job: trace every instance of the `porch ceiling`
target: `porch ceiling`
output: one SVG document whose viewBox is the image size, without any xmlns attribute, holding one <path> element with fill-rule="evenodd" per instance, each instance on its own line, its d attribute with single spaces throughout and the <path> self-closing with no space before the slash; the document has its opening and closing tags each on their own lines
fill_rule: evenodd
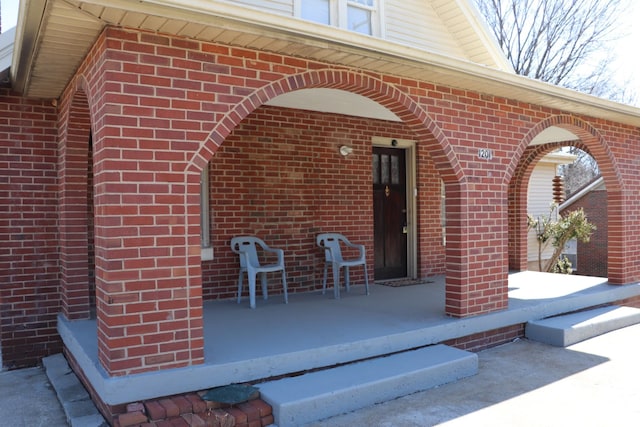
<svg viewBox="0 0 640 427">
<path fill-rule="evenodd" d="M 21 2 L 11 76 L 14 88 L 29 97 L 50 98 L 58 97 L 105 26 L 112 25 L 181 36 L 204 41 L 262 50 L 420 80 L 560 109 L 568 112 L 598 117 L 640 127 L 640 109 L 598 98 L 469 62 L 355 33 L 336 28 L 254 10 L 247 14 L 247 8 L 219 1 L 156 0 L 140 1 L 115 0 L 32 0 L 28 2 Z"/>
</svg>

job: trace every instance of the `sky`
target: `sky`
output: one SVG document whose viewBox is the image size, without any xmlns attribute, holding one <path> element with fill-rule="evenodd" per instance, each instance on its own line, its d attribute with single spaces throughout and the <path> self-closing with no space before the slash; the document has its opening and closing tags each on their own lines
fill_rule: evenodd
<svg viewBox="0 0 640 427">
<path fill-rule="evenodd" d="M 2 14 L 1 27 L 3 32 L 15 26 L 17 18 L 18 10 L 19 0 L 0 0 L 0 10 Z"/>
<path fill-rule="evenodd" d="M 639 99 L 640 97 L 640 55 L 636 54 L 640 43 L 640 27 L 637 22 L 640 22 L 640 1 L 629 1 L 629 11 L 625 15 L 627 22 L 623 22 L 620 26 L 623 35 L 620 40 L 616 42 L 617 60 L 618 80 L 623 83 L 628 81 L 632 86 Z M 640 102 L 640 98 L 637 102 Z"/>
<path fill-rule="evenodd" d="M 640 2 L 636 1 L 629 1 L 628 3 L 630 10 L 623 14 L 627 22 L 622 22 L 619 27 L 624 34 L 616 44 L 617 48 L 616 74 L 615 78 L 621 83 L 628 83 L 633 85 L 633 89 L 640 99 L 640 55 L 636 54 L 640 41 L 640 11 Z M 5 31 L 16 25 L 19 0 L 0 0 L 0 9 L 2 13 L 1 29 Z"/>
</svg>

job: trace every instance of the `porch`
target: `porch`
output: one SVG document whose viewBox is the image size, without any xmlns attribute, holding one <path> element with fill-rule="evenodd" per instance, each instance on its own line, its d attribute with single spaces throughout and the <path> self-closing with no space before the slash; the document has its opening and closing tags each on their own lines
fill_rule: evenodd
<svg viewBox="0 0 640 427">
<path fill-rule="evenodd" d="M 608 284 L 606 278 L 560 275 L 532 272 L 520 272 L 509 275 L 509 310 L 462 319 L 449 318 L 444 313 L 445 287 L 443 276 L 429 278 L 430 283 L 399 287 L 372 284 L 370 296 L 365 296 L 363 286 L 353 286 L 349 294 L 342 292 L 341 300 L 334 300 L 330 289 L 325 296 L 317 292 L 289 295 L 289 304 L 283 304 L 282 295 L 271 296 L 268 301 L 258 300 L 256 310 L 249 309 L 246 299 L 239 305 L 234 301 L 213 301 L 204 303 L 205 364 L 185 368 L 109 378 L 98 362 L 95 320 L 70 322 L 59 316 L 58 329 L 66 346 L 103 402 L 113 405 L 208 388 L 232 383 L 247 382 L 381 355 L 432 344 L 590 307 L 613 302 L 640 295 L 640 284 L 617 286 Z"/>
</svg>

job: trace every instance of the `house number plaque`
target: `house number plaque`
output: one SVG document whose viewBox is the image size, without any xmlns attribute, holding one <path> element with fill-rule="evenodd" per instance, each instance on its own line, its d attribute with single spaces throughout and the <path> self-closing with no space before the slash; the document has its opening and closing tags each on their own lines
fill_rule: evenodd
<svg viewBox="0 0 640 427">
<path fill-rule="evenodd" d="M 478 158 L 485 160 L 491 160 L 493 157 L 493 150 L 489 149 L 479 149 L 478 152 Z"/>
</svg>

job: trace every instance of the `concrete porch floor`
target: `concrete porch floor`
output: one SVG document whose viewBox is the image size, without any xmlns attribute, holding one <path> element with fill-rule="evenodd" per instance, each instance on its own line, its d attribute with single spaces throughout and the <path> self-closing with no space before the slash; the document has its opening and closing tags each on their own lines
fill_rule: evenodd
<svg viewBox="0 0 640 427">
<path fill-rule="evenodd" d="M 209 388 L 232 383 L 247 382 L 366 358 L 431 344 L 612 302 L 640 295 L 640 284 L 617 286 L 608 284 L 605 278 L 560 275 L 534 272 L 520 272 L 509 275 L 509 308 L 503 311 L 464 319 L 449 318 L 444 313 L 444 277 L 431 277 L 432 283 L 401 287 L 371 285 L 371 295 L 365 297 L 363 286 L 352 286 L 351 293 L 342 292 L 341 300 L 334 300 L 331 289 L 325 296 L 318 292 L 289 295 L 289 304 L 285 305 L 281 295 L 272 295 L 267 302 L 258 298 L 256 310 L 250 310 L 246 299 L 239 305 L 234 301 L 204 302 L 205 335 L 205 364 L 191 367 L 122 377 L 109 378 L 97 362 L 96 321 L 67 321 L 60 316 L 58 327 L 61 336 L 96 391 L 105 403 L 113 405 Z"/>
</svg>

